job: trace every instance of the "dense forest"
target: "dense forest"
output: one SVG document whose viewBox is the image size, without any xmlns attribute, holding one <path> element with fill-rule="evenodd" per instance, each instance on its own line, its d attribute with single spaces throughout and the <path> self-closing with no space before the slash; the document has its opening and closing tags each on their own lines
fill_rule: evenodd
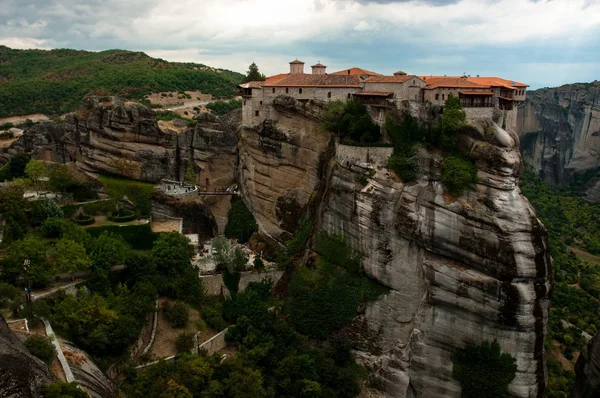
<svg viewBox="0 0 600 398">
<path fill-rule="evenodd" d="M 600 292 L 600 253 L 600 204 L 588 204 L 580 197 L 575 187 L 551 187 L 531 172 L 526 171 L 521 180 L 521 190 L 535 208 L 539 218 L 549 230 L 549 248 L 553 261 L 553 275 L 555 283 L 549 317 L 549 324 L 546 345 L 549 376 L 546 394 L 549 398 L 567 397 L 574 380 L 572 366 L 580 350 L 584 348 L 590 338 L 597 333 L 600 323 L 598 316 L 598 299 Z"/>
<path fill-rule="evenodd" d="M 218 97 L 232 97 L 236 92 L 236 85 L 242 81 L 244 75 L 231 71 L 211 68 L 201 64 L 189 63 L 174 63 L 150 57 L 144 53 L 119 50 L 110 50 L 99 52 L 91 52 L 66 49 L 44 50 L 14 50 L 0 44 L 0 117 L 38 113 L 53 115 L 72 111 L 86 94 L 93 93 L 108 95 L 117 95 L 142 101 L 145 96 L 154 92 L 196 90 Z"/>
</svg>

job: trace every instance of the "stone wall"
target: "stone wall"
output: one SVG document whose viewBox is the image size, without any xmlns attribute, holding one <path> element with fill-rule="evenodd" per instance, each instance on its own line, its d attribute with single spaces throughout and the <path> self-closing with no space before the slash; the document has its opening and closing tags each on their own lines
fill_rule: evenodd
<svg viewBox="0 0 600 398">
<path fill-rule="evenodd" d="M 269 277 L 273 281 L 273 285 L 275 285 L 283 275 L 283 271 L 267 271 L 262 273 L 254 272 L 242 272 L 239 285 L 239 291 L 243 292 L 250 282 L 259 282 Z M 227 294 L 229 289 L 223 284 L 223 279 L 221 274 L 216 274 L 214 275 L 200 276 L 204 289 L 208 295 L 220 295 L 222 290 Z"/>
<path fill-rule="evenodd" d="M 336 147 L 336 159 L 338 163 L 344 165 L 348 164 L 355 165 L 366 168 L 377 168 L 386 167 L 389 158 L 393 152 L 393 148 L 389 147 L 358 147 L 338 144 Z"/>
<path fill-rule="evenodd" d="M 485 108 L 462 108 L 465 112 L 467 117 L 467 121 L 472 121 L 476 119 L 492 119 L 494 115 L 495 108 L 491 107 L 487 107 Z"/>
<path fill-rule="evenodd" d="M 415 78 L 416 79 L 409 80 L 403 83 L 372 83 L 368 81 L 364 83 L 364 91 L 394 92 L 393 98 L 397 100 L 404 100 L 419 101 L 421 98 L 421 90 L 425 87 L 426 83 L 419 79 Z"/>
<path fill-rule="evenodd" d="M 197 348 L 192 349 L 191 352 L 196 355 L 200 350 L 204 350 L 208 356 L 213 355 L 227 346 L 227 343 L 225 339 L 226 334 L 230 328 L 226 328 L 206 341 L 197 345 Z"/>
</svg>

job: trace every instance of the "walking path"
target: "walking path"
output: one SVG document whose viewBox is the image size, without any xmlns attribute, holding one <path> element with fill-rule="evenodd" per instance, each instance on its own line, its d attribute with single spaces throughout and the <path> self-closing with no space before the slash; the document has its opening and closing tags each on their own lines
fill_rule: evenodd
<svg viewBox="0 0 600 398">
<path fill-rule="evenodd" d="M 72 371 L 65 357 L 61 347 L 51 326 L 47 319 L 42 319 L 45 326 L 46 335 L 50 340 L 54 346 L 57 354 L 58 359 L 60 363 L 66 378 L 67 384 L 75 381 Z"/>
</svg>

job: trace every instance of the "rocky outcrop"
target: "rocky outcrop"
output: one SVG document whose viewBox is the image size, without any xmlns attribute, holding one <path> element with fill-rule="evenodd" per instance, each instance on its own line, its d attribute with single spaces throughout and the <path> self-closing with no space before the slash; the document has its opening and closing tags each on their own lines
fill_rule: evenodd
<svg viewBox="0 0 600 398">
<path fill-rule="evenodd" d="M 529 92 L 527 101 L 519 107 L 517 129 L 521 137 L 521 150 L 525 164 L 529 166 L 550 184 L 564 184 L 573 181 L 574 175 L 587 173 L 591 178 L 600 166 L 600 81 L 588 84 L 572 84 L 554 88 L 546 88 Z M 594 180 L 586 189 L 590 194 L 589 201 L 600 201 L 600 181 Z"/>
<path fill-rule="evenodd" d="M 305 211 L 320 181 L 331 139 L 330 134 L 323 130 L 317 116 L 321 109 L 319 104 L 314 102 L 302 103 L 288 97 L 278 97 L 269 113 L 272 118 L 266 120 L 255 128 L 245 128 L 240 133 L 239 156 L 239 182 L 244 195 L 255 215 L 263 233 L 281 242 L 285 242 L 296 229 L 298 221 Z"/>
<path fill-rule="evenodd" d="M 522 170 L 516 133 L 506 132 L 490 119 L 479 118 L 459 136 L 459 146 L 476 160 L 480 181 L 459 198 L 449 197 L 441 183 L 442 153 L 418 149 L 421 177 L 416 183 L 405 184 L 385 167 L 390 149 L 336 146 L 328 152 L 328 137 L 318 126 L 318 112 L 304 110 L 312 104 L 290 104 L 288 99 L 285 107 L 276 104 L 268 113 L 272 117 L 254 128 L 243 130 L 240 141 L 240 182 L 246 198 L 257 217 L 262 231 L 282 242 L 307 205 L 318 202 L 315 222 L 319 229 L 343 233 L 349 243 L 362 254 L 365 272 L 391 290 L 371 305 L 343 332 L 354 340 L 359 361 L 374 371 L 385 397 L 461 397 L 460 384 L 452 378 L 452 352 L 468 344 L 497 339 L 503 349 L 517 359 L 518 373 L 509 388 L 511 397 L 542 397 L 546 378 L 543 342 L 545 334 L 551 285 L 546 231 L 518 187 L 518 178 Z M 287 213 L 278 211 L 282 203 L 295 203 Z M 368 180 L 366 187 L 359 182 Z"/>
<path fill-rule="evenodd" d="M 30 354 L 17 337 L 9 328 L 4 318 L 0 314 L 0 398 L 37 398 L 42 396 L 42 390 L 43 386 L 56 382 L 55 378 L 50 372 L 47 366 L 40 360 Z"/>
<path fill-rule="evenodd" d="M 587 348 L 582 351 L 575 366 L 576 378 L 575 384 L 569 398 L 600 398 L 600 336 L 598 333 L 588 344 Z"/>
<path fill-rule="evenodd" d="M 176 131 L 171 129 L 160 130 L 154 112 L 141 104 L 114 97 L 91 97 L 85 99 L 78 110 L 67 115 L 63 123 L 49 121 L 40 123 L 28 130 L 8 148 L 8 154 L 29 153 L 36 158 L 63 163 L 75 161 L 80 170 L 93 174 L 108 173 L 139 180 L 154 182 L 166 177 L 176 179 L 182 179 L 189 162 L 193 162 L 198 176 L 198 183 L 203 184 L 208 179 L 212 188 L 230 186 L 234 180 L 237 145 L 236 133 L 239 123 L 241 112 L 237 111 L 219 118 L 208 114 L 201 117 L 195 127 L 187 128 L 187 122 L 172 124 L 182 127 Z"/>
</svg>

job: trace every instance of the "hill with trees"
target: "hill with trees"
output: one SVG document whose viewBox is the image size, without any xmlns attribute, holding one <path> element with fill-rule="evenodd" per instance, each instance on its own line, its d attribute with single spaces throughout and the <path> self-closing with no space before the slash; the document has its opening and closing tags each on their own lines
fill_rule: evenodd
<svg viewBox="0 0 600 398">
<path fill-rule="evenodd" d="M 144 53 L 121 50 L 110 50 L 99 52 L 94 52 L 65 49 L 43 50 L 18 50 L 0 46 L 0 117 L 38 113 L 53 115 L 60 114 L 74 110 L 86 94 L 116 95 L 145 102 L 144 97 L 153 92 L 198 90 L 216 97 L 230 97 L 236 94 L 236 86 L 245 76 L 233 71 L 212 68 L 202 64 L 190 63 L 175 63 L 151 57 Z"/>
</svg>

